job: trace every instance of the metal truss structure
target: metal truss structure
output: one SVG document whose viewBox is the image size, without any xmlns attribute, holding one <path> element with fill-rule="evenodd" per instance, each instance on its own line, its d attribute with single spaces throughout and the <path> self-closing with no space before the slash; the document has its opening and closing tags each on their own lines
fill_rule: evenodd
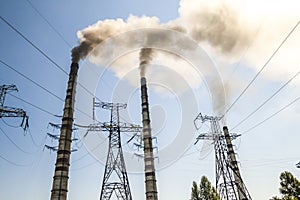
<svg viewBox="0 0 300 200">
<path fill-rule="evenodd" d="M 26 113 L 23 109 L 6 106 L 4 106 L 5 99 L 8 92 L 18 91 L 17 87 L 14 85 L 3 85 L 1 86 L 0 87 L 0 118 L 15 117 L 20 117 L 22 118 L 21 127 L 26 131 L 29 125 L 28 122 L 28 118 L 29 118 Z"/>
<path fill-rule="evenodd" d="M 197 120 L 201 120 L 201 123 L 208 121 L 210 122 L 211 133 L 207 133 L 199 134 L 196 143 L 200 140 L 212 140 L 214 144 L 215 155 L 216 175 L 216 187 L 220 196 L 220 200 L 251 200 L 250 195 L 242 179 L 231 141 L 233 139 L 235 139 L 241 135 L 235 134 L 229 134 L 227 127 L 223 127 L 223 133 L 220 127 L 219 122 L 221 118 L 217 117 L 209 116 L 204 116 L 200 113 L 195 120 L 195 125 L 197 129 L 196 122 Z"/>
<path fill-rule="evenodd" d="M 109 132 L 109 144 L 107 157 L 101 192 L 100 196 L 100 200 L 107 200 L 111 199 L 113 193 L 115 194 L 118 200 L 132 200 L 132 196 L 131 193 L 124 159 L 121 142 L 121 132 L 127 132 L 138 133 L 142 131 L 142 127 L 133 124 L 125 123 L 120 122 L 119 110 L 126 109 L 127 105 L 119 103 L 111 103 L 97 102 L 96 103 L 94 99 L 94 111 L 96 106 L 105 109 L 110 110 L 111 114 L 110 118 L 110 122 L 98 123 L 93 124 L 89 126 L 87 133 L 91 131 L 105 131 Z"/>
</svg>

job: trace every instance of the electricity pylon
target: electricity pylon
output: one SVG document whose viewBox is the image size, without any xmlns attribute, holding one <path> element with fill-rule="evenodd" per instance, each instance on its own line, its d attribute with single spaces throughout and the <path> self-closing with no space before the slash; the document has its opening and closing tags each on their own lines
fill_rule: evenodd
<svg viewBox="0 0 300 200">
<path fill-rule="evenodd" d="M 97 102 L 96 103 L 94 99 L 94 107 L 100 107 L 111 111 L 110 122 L 98 123 L 88 126 L 88 131 L 109 131 L 109 146 L 102 186 L 100 197 L 100 200 L 109 200 L 114 192 L 118 200 L 132 200 L 132 196 L 131 193 L 127 174 L 125 164 L 121 143 L 120 132 L 130 132 L 137 133 L 141 132 L 142 128 L 140 126 L 127 123 L 120 122 L 119 117 L 119 109 L 124 109 L 128 106 L 126 104 L 116 103 L 111 103 Z"/>
<path fill-rule="evenodd" d="M 45 148 L 49 150 L 51 154 L 51 151 L 57 152 L 58 150 L 58 146 L 52 146 L 45 144 L 44 146 L 44 150 Z M 49 123 L 48 127 L 49 126 L 53 128 L 53 132 L 56 129 L 61 130 L 62 126 L 61 124 L 56 124 L 49 122 Z M 53 140 L 55 140 L 59 141 L 60 139 L 60 135 L 56 134 L 47 133 L 47 136 Z M 73 141 L 77 141 L 79 139 L 75 138 L 73 138 L 71 139 L 72 143 Z M 74 152 L 78 150 L 76 149 L 70 149 L 70 152 Z M 73 128 L 73 131 L 77 129 L 75 128 Z"/>
<path fill-rule="evenodd" d="M 300 168 L 300 163 L 299 161 L 296 165 L 297 168 Z"/>
<path fill-rule="evenodd" d="M 220 200 L 251 200 L 251 197 L 243 181 L 240 173 L 235 155 L 231 141 L 233 139 L 235 139 L 241 135 L 235 134 L 229 134 L 227 127 L 223 127 L 224 135 L 222 132 L 220 127 L 219 122 L 221 118 L 217 117 L 209 116 L 204 116 L 200 113 L 194 121 L 201 120 L 202 124 L 206 121 L 210 121 L 211 133 L 207 133 L 199 134 L 196 143 L 200 140 L 212 140 L 214 144 L 215 155 L 216 169 L 216 187 L 220 196 Z M 196 128 L 198 128 L 195 123 Z"/>
<path fill-rule="evenodd" d="M 21 128 L 22 126 L 25 132 L 28 127 L 28 117 L 26 113 L 23 109 L 6 106 L 4 106 L 5 98 L 7 93 L 10 92 L 14 91 L 18 91 L 17 87 L 14 85 L 4 85 L 0 86 L 0 118 L 5 117 L 21 117 L 22 119 Z"/>
</svg>

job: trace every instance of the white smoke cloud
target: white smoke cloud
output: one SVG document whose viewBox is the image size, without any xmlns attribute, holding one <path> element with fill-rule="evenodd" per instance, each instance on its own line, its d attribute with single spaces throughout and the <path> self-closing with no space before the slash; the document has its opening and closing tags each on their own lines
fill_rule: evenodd
<svg viewBox="0 0 300 200">
<path fill-rule="evenodd" d="M 248 26 L 243 26 L 243 22 L 238 16 L 238 12 L 234 7 L 229 4 L 225 2 L 217 1 L 199 1 L 183 0 L 179 9 L 180 16 L 180 20 L 187 28 L 188 32 L 196 41 L 200 42 L 204 42 L 208 43 L 224 54 L 233 53 L 237 51 L 242 49 L 249 44 L 251 36 L 251 31 Z"/>
<path fill-rule="evenodd" d="M 255 69 L 259 69 L 266 60 L 279 45 L 288 33 L 300 19 L 300 2 L 296 0 L 281 1 L 279 0 L 248 1 L 246 0 L 237 2 L 235 1 L 220 1 L 216 0 L 210 1 L 198 0 L 200 1 L 186 0 L 182 0 L 180 4 L 179 12 L 182 20 L 187 24 L 192 35 L 194 35 L 193 30 L 200 30 L 206 27 L 213 30 L 222 30 L 217 32 L 212 31 L 212 34 L 220 34 L 222 41 L 218 41 L 219 46 L 223 43 L 230 44 L 236 42 L 231 52 L 235 54 L 229 55 L 227 59 L 234 57 L 239 60 L 241 55 L 246 52 L 245 59 L 249 65 Z M 281 63 L 276 65 L 285 66 L 280 68 L 274 67 L 274 73 L 268 74 L 267 76 L 275 75 L 278 79 L 278 73 L 286 73 L 286 64 L 283 64 L 297 59 L 294 52 L 299 46 L 300 39 L 299 34 L 299 27 L 293 34 L 280 51 L 278 56 L 283 58 L 275 61 Z M 224 49 L 226 47 L 220 47 L 216 46 L 215 51 Z M 211 45 L 215 42 L 210 42 L 211 39 L 207 38 Z M 209 15 L 203 15 L 203 13 L 212 13 Z M 221 25 L 216 27 L 210 24 Z M 213 40 L 215 35 L 211 35 Z M 236 62 L 235 59 L 230 62 Z M 224 56 L 224 54 L 220 55 L 217 56 Z"/>
<path fill-rule="evenodd" d="M 77 35 L 79 39 L 79 45 L 72 50 L 72 56 L 73 62 L 78 62 L 80 58 L 81 60 L 87 56 L 91 53 L 95 55 L 100 55 L 99 59 L 100 58 L 105 56 L 99 47 L 96 51 L 95 48 L 104 41 L 118 34 L 119 34 L 141 28 L 151 28 L 160 27 L 159 23 L 159 19 L 155 17 L 145 17 L 147 16 L 140 17 L 132 16 L 132 15 L 128 17 L 127 21 L 120 19 L 112 20 L 114 19 L 109 19 L 102 21 L 101 20 L 94 24 L 78 32 Z M 130 45 L 134 42 L 136 43 L 139 41 L 135 41 L 129 40 L 132 38 L 127 38 L 127 40 L 123 41 L 121 46 L 125 46 Z"/>
<path fill-rule="evenodd" d="M 300 19 L 300 2 L 296 0 L 269 0 L 237 1 L 229 0 L 225 1 L 215 0 L 180 0 L 179 17 L 164 24 L 156 17 L 149 17 L 145 16 L 139 17 L 130 15 L 127 20 L 120 19 L 100 21 L 78 32 L 80 45 L 73 50 L 73 61 L 77 62 L 81 58 L 88 56 L 90 61 L 104 67 L 109 65 L 120 79 L 128 72 L 139 67 L 139 49 L 159 44 L 163 47 L 174 48 L 177 52 L 192 51 L 195 47 L 172 35 L 162 34 L 158 29 L 171 29 L 182 33 L 192 38 L 209 52 L 210 56 L 215 60 L 221 60 L 222 66 L 221 72 L 228 66 L 241 60 L 240 67 L 246 66 L 258 71 L 292 28 Z M 267 78 L 285 80 L 299 69 L 300 60 L 298 55 L 300 43 L 300 27 L 298 27 L 272 61 L 267 72 L 261 75 Z M 201 82 L 198 76 L 193 76 L 196 70 L 185 61 L 179 61 L 181 55 L 175 55 L 171 52 L 160 52 L 151 57 L 156 65 L 170 66 L 173 70 L 182 75 L 192 88 L 198 87 Z M 216 92 L 215 97 L 225 88 L 221 85 L 213 85 L 213 78 L 209 77 L 212 81 L 206 84 L 211 84 L 211 92 Z M 147 34 L 135 34 L 137 29 L 149 29 Z M 120 53 L 128 48 L 136 50 L 119 57 Z M 163 79 L 175 82 L 166 74 L 158 74 Z M 122 38 L 122 33 L 134 32 L 131 37 Z M 173 86 L 180 90 L 185 91 L 177 81 Z M 113 64 L 107 63 L 107 57 L 114 58 Z M 218 105 L 225 104 L 225 99 L 219 99 Z M 205 71 L 201 71 L 203 76 L 210 76 Z M 234 80 L 235 85 L 240 80 Z M 157 48 L 152 51 L 159 51 Z"/>
</svg>

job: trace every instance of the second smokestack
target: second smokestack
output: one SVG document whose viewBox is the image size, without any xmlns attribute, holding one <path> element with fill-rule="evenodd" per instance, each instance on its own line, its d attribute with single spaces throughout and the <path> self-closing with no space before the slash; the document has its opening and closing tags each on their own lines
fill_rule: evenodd
<svg viewBox="0 0 300 200">
<path fill-rule="evenodd" d="M 237 189 L 239 197 L 242 200 L 251 200 L 250 194 L 248 192 L 245 185 L 244 185 L 240 172 L 238 165 L 238 164 L 233 147 L 231 140 L 231 137 L 228 130 L 227 126 L 224 126 L 223 129 L 224 135 L 228 150 L 228 155 L 230 159 L 230 161 L 231 167 L 233 171 L 233 175 L 235 180 L 235 182 L 237 185 Z"/>
<path fill-rule="evenodd" d="M 157 193 L 156 177 L 155 173 L 154 160 L 153 151 L 152 138 L 150 122 L 149 107 L 147 89 L 147 84 L 146 79 L 145 77 L 141 77 L 141 88 L 142 114 L 143 132 L 144 152 L 145 174 L 146 199 L 147 200 L 158 200 Z"/>
</svg>

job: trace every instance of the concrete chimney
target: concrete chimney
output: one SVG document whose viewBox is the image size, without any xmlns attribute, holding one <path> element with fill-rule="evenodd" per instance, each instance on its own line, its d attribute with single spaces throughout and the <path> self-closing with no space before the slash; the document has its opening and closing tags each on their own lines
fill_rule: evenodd
<svg viewBox="0 0 300 200">
<path fill-rule="evenodd" d="M 141 87 L 142 115 L 143 131 L 144 153 L 145 175 L 146 198 L 146 200 L 158 200 L 157 191 L 156 179 L 154 161 L 153 151 L 152 140 L 151 129 L 150 122 L 149 107 L 147 91 L 147 87 L 146 78 L 142 76 L 141 81 Z"/>
<path fill-rule="evenodd" d="M 240 172 L 233 147 L 231 140 L 231 137 L 228 130 L 227 126 L 224 126 L 223 129 L 224 135 L 228 150 L 228 155 L 230 159 L 230 164 L 233 171 L 233 175 L 238 188 L 237 187 L 239 198 L 239 199 L 243 200 L 247 200 L 247 190 L 244 186 L 244 185 Z"/>
<path fill-rule="evenodd" d="M 67 198 L 68 187 L 69 171 L 70 162 L 71 146 L 73 125 L 74 105 L 75 99 L 76 85 L 78 70 L 79 67 L 77 63 L 72 63 L 69 75 L 69 79 L 67 88 L 63 116 L 62 120 L 62 124 L 60 132 L 60 136 L 56 162 L 52 188 L 51 193 L 51 200 L 66 200 Z"/>
</svg>

